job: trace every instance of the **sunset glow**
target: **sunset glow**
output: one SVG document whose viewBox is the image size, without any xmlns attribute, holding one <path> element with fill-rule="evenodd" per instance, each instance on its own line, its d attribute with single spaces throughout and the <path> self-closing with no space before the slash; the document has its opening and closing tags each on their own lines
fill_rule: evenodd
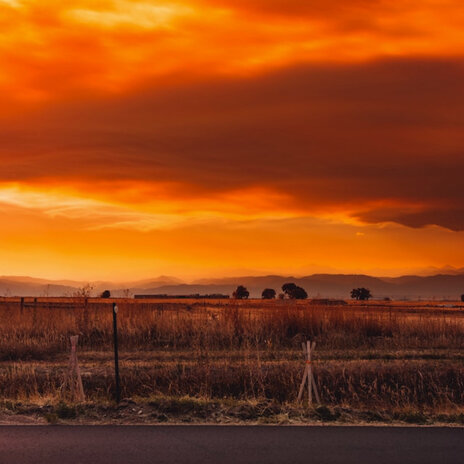
<svg viewBox="0 0 464 464">
<path fill-rule="evenodd" d="M 350 0 L 194 0 L 190 1 L 78 0 L 0 0 L 0 213 L 0 274 L 83 279 L 127 279 L 169 274 L 191 279 L 207 276 L 273 273 L 302 275 L 314 272 L 357 272 L 390 275 L 464 266 L 464 57 L 464 4 L 456 0 Z"/>
</svg>

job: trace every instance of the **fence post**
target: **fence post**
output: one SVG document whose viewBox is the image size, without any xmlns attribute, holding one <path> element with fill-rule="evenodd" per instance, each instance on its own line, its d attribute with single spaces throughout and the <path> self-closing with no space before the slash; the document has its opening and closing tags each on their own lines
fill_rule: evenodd
<svg viewBox="0 0 464 464">
<path fill-rule="evenodd" d="M 85 401 L 85 397 L 80 370 L 78 363 L 77 354 L 77 349 L 78 335 L 70 337 L 71 345 L 71 353 L 68 365 L 68 370 L 63 384 L 62 389 L 68 385 L 70 386 L 72 401 L 77 397 L 79 401 Z"/>
<path fill-rule="evenodd" d="M 116 303 L 113 303 L 113 324 L 114 346 L 114 356 L 115 376 L 115 380 L 116 390 L 115 394 L 116 398 L 116 402 L 119 403 L 120 401 L 120 389 L 119 368 L 118 345 L 117 317 L 118 307 Z"/>
<path fill-rule="evenodd" d="M 298 403 L 302 400 L 305 386 L 307 382 L 308 390 L 308 406 L 311 406 L 312 402 L 312 395 L 314 391 L 314 393 L 317 403 L 320 404 L 320 399 L 313 373 L 312 364 L 312 352 L 315 348 L 316 344 L 317 343 L 308 341 L 306 343 L 302 343 L 303 352 L 305 359 L 305 367 L 303 377 L 300 386 L 298 396 Z"/>
</svg>

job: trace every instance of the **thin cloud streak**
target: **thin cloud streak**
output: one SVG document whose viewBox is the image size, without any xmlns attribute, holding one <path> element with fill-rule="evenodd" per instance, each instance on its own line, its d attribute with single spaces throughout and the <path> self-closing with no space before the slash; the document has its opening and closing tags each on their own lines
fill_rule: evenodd
<svg viewBox="0 0 464 464">
<path fill-rule="evenodd" d="M 77 227 L 86 230 L 96 230 L 112 228 L 134 230 L 144 232 L 156 230 L 166 230 L 188 226 L 192 226 L 210 223 L 250 225 L 257 221 L 277 221 L 300 217 L 298 213 L 270 211 L 266 213 L 258 209 L 240 212 L 233 202 L 240 200 L 234 196 L 224 196 L 223 201 L 230 201 L 229 205 L 222 203 L 222 208 L 218 205 L 194 202 L 187 208 L 184 204 L 183 209 L 179 211 L 179 204 L 174 202 L 170 206 L 153 204 L 148 207 L 144 206 L 143 210 L 137 210 L 137 205 L 119 205 L 106 201 L 96 200 L 58 192 L 35 190 L 26 190 L 17 186 L 0 186 L 0 206 L 10 207 L 9 214 L 12 212 L 11 208 L 22 209 L 41 214 L 50 218 L 63 218 L 78 221 Z M 157 209 L 171 211 L 171 213 L 156 212 Z"/>
<path fill-rule="evenodd" d="M 126 209 L 91 199 L 79 198 L 50 193 L 24 191 L 18 188 L 9 187 L 0 189 L 0 205 L 6 205 L 38 212 L 51 218 L 60 217 L 81 221 L 82 229 L 95 230 L 106 228 L 114 228 L 131 229 L 142 231 L 170 228 L 180 225 L 186 221 L 186 217 L 166 214 L 146 214 Z"/>
</svg>

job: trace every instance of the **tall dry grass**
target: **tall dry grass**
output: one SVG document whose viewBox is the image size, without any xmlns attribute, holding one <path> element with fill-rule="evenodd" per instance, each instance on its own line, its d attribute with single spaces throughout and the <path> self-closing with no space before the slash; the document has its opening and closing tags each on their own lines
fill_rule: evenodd
<svg viewBox="0 0 464 464">
<path fill-rule="evenodd" d="M 458 349 L 464 348 L 464 316 L 453 314 L 438 314 L 424 310 L 418 312 L 382 310 L 347 306 L 331 307 L 306 304 L 290 304 L 277 302 L 265 303 L 258 302 L 217 304 L 164 302 L 160 303 L 135 303 L 131 301 L 120 301 L 118 314 L 120 343 L 121 350 L 138 351 L 191 349 L 199 352 L 213 350 L 248 349 L 257 350 L 298 349 L 302 340 L 309 338 L 316 340 L 320 350 L 372 348 L 407 349 L 437 348 Z M 42 359 L 67 350 L 70 335 L 79 334 L 81 350 L 94 351 L 110 351 L 112 344 L 112 314 L 111 303 L 88 303 L 72 301 L 65 307 L 51 307 L 42 304 L 26 306 L 21 309 L 18 302 L 0 303 L 0 360 Z"/>
<path fill-rule="evenodd" d="M 314 339 L 322 350 L 371 348 L 406 349 L 438 348 L 459 349 L 464 347 L 464 318 L 460 314 L 429 311 L 402 311 L 348 306 L 330 307 L 307 304 L 290 304 L 286 302 L 208 303 L 181 303 L 177 302 L 143 303 L 128 300 L 119 302 L 120 350 L 133 351 L 170 350 L 189 349 L 198 352 L 214 350 L 247 349 L 258 350 L 298 349 L 302 340 L 309 338 Z M 66 302 L 64 307 L 50 307 L 46 304 L 23 306 L 22 311 L 18 302 L 0 302 L 0 360 L 43 359 L 68 350 L 69 335 L 80 334 L 80 350 L 95 351 L 106 351 L 112 348 L 112 303 L 88 303 L 79 300 Z"/>
<path fill-rule="evenodd" d="M 210 306 L 204 304 L 172 303 L 137 303 L 121 301 L 119 305 L 120 346 L 122 350 L 182 349 L 213 350 L 251 348 L 278 349 L 299 347 L 301 340 L 308 338 L 314 339 L 322 349 L 388 348 L 393 349 L 416 348 L 434 348 L 461 349 L 464 345 L 464 319 L 461 315 L 418 312 L 380 310 L 347 306 L 331 307 L 306 304 L 293 305 L 277 302 L 257 304 L 253 302 L 238 304 L 233 302 Z M 82 349 L 91 351 L 110 350 L 112 343 L 112 316 L 111 303 L 86 304 L 77 302 L 63 308 L 50 307 L 42 305 L 24 307 L 21 311 L 18 303 L 0 304 L 0 359 L 8 360 L 34 358 L 38 359 L 67 350 L 70 335 L 79 334 Z"/>
<path fill-rule="evenodd" d="M 189 395 L 209 398 L 270 399 L 284 403 L 294 401 L 302 373 L 301 342 L 308 338 L 316 340 L 316 378 L 324 403 L 368 407 L 395 407 L 438 408 L 464 404 L 464 368 L 458 351 L 464 347 L 464 316 L 458 311 L 445 311 L 436 307 L 424 308 L 388 306 L 384 307 L 351 305 L 334 307 L 282 301 L 212 302 L 184 301 L 140 302 L 120 299 L 118 312 L 123 396 L 148 396 L 156 394 L 178 396 Z M 20 399 L 58 396 L 69 349 L 69 336 L 79 334 L 79 354 L 86 393 L 91 400 L 111 399 L 114 385 L 110 354 L 112 349 L 112 302 L 65 299 L 58 302 L 42 300 L 21 305 L 18 300 L 0 301 L 0 398 Z M 359 353 L 375 354 L 375 349 L 381 354 L 380 359 L 361 357 Z M 440 359 L 434 359 L 435 350 L 441 350 Z M 400 353 L 389 361 L 390 353 Z"/>
<path fill-rule="evenodd" d="M 324 363 L 316 367 L 315 376 L 323 404 L 342 405 L 359 408 L 390 408 L 403 407 L 437 409 L 464 405 L 464 368 L 461 363 L 445 363 L 417 361 L 378 363 L 362 361 L 353 361 L 348 363 L 336 362 Z M 290 403 L 295 402 L 302 373 L 302 362 L 260 363 L 246 361 L 231 363 L 225 359 L 220 362 L 155 364 L 151 366 L 141 366 L 136 363 L 124 363 L 121 372 L 122 397 L 149 397 L 155 395 L 164 395 L 182 397 L 186 395 L 211 399 L 270 400 L 280 403 Z M 47 369 L 37 365 L 15 365 L 0 370 L 0 398 L 18 400 L 44 398 L 58 398 L 63 378 L 61 368 Z M 109 366 L 91 371 L 84 369 L 83 383 L 88 399 L 96 401 L 113 399 L 114 379 L 112 370 Z"/>
</svg>

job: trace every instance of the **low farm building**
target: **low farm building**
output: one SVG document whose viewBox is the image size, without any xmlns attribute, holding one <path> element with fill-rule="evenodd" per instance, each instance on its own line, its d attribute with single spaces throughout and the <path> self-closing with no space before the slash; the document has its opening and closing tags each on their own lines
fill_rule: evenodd
<svg viewBox="0 0 464 464">
<path fill-rule="evenodd" d="M 230 295 L 216 294 L 209 294 L 203 295 L 199 294 L 183 295 L 179 295 L 157 294 L 143 294 L 139 295 L 134 295 L 134 299 L 228 299 Z"/>
<path fill-rule="evenodd" d="M 336 299 L 311 299 L 310 302 L 311 304 L 324 305 L 331 305 L 336 306 L 345 305 L 349 304 L 344 300 Z"/>
</svg>

